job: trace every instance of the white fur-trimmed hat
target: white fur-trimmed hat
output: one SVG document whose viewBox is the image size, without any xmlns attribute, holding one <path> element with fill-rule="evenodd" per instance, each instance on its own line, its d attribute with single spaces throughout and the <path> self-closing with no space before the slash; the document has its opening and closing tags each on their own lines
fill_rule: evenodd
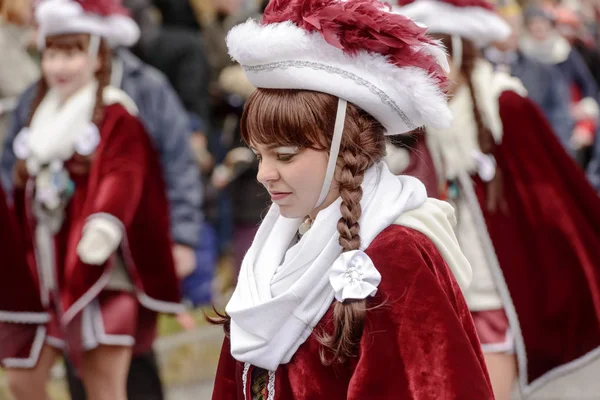
<svg viewBox="0 0 600 400">
<path fill-rule="evenodd" d="M 426 125 L 442 128 L 449 126 L 452 118 L 443 89 L 446 82 L 447 63 L 445 50 L 442 45 L 425 34 L 425 30 L 408 18 L 391 12 L 391 6 L 376 0 L 272 0 L 266 10 L 261 23 L 251 20 L 233 28 L 226 39 L 230 55 L 242 66 L 250 82 L 256 87 L 275 89 L 301 89 L 327 93 L 348 101 L 362 108 L 383 124 L 387 134 L 405 133 Z"/>
<path fill-rule="evenodd" d="M 87 33 L 99 36 L 106 40 L 111 47 L 124 46 L 128 47 L 134 45 L 140 37 L 140 29 L 134 20 L 130 18 L 127 11 L 122 5 L 121 0 L 44 0 L 37 7 L 35 11 L 36 20 L 39 26 L 38 37 L 38 44 L 41 49 L 45 46 L 45 38 L 49 36 L 74 33 Z"/>
<path fill-rule="evenodd" d="M 401 1 L 402 7 L 394 8 L 394 10 L 428 27 L 427 32 L 431 34 L 445 34 L 459 36 L 469 40 L 482 49 L 492 43 L 506 40 L 511 35 L 511 28 L 494 10 L 494 5 L 485 0 L 417 0 L 412 2 L 408 1 Z"/>
</svg>

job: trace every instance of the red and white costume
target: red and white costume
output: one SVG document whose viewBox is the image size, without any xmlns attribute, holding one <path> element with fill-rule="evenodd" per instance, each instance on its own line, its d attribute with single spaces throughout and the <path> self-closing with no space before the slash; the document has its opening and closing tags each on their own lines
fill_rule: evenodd
<svg viewBox="0 0 600 400">
<path fill-rule="evenodd" d="M 487 61 L 478 58 L 471 78 L 483 122 L 492 134 L 496 144 L 491 155 L 482 155 L 478 142 L 478 130 L 473 111 L 473 100 L 467 84 L 461 85 L 448 103 L 455 117 L 450 129 L 427 128 L 426 137 L 439 179 L 444 183 L 449 183 L 458 218 L 457 237 L 473 268 L 473 284 L 464 292 L 485 352 L 516 352 L 521 390 L 526 396 L 553 379 L 574 370 L 600 354 L 600 201 L 583 174 L 563 149 L 539 109 L 528 99 L 521 82 L 501 72 L 495 72 Z M 480 46 L 504 39 L 509 26 L 494 30 L 505 22 L 494 14 L 489 4 L 477 0 L 449 1 L 419 0 L 397 10 L 428 26 L 428 32 L 465 38 Z M 503 201 L 496 211 L 489 210 L 487 184 L 499 170 L 502 174 Z M 460 50 L 453 49 L 453 61 L 460 63 Z M 453 38 L 453 46 L 462 42 Z"/>
<path fill-rule="evenodd" d="M 148 350 L 155 336 L 156 312 L 180 312 L 178 283 L 171 254 L 167 201 L 158 158 L 144 129 L 135 116 L 136 107 L 126 94 L 118 89 L 106 87 L 102 94 L 105 111 L 103 121 L 97 126 L 91 122 L 98 84 L 93 80 L 62 104 L 56 91 L 50 88 L 34 114 L 30 126 L 24 129 L 15 140 L 15 154 L 26 162 L 29 178 L 25 187 L 14 192 L 15 231 L 23 240 L 27 268 L 21 264 L 3 271 L 3 281 L 20 290 L 17 297 L 9 289 L 0 292 L 0 330 L 12 337 L 0 344 L 3 366 L 17 368 L 34 368 L 43 342 L 68 351 L 76 363 L 83 352 L 101 345 L 134 346 L 134 352 Z M 130 42 L 133 22 L 121 14 L 109 16 L 120 10 L 115 2 L 47 0 L 36 10 L 41 36 L 74 33 L 86 33 L 112 41 Z M 20 341 L 12 340 L 16 332 L 21 332 Z"/>
<path fill-rule="evenodd" d="M 238 284 L 226 310 L 231 319 L 230 335 L 224 342 L 212 399 L 225 400 L 263 398 L 268 400 L 397 398 L 491 400 L 493 396 L 474 326 L 459 287 L 468 287 L 472 270 L 461 253 L 452 228 L 454 214 L 449 204 L 428 198 L 423 184 L 412 177 L 395 177 L 381 160 L 366 170 L 361 188 L 360 249 L 342 253 L 337 225 L 341 217 L 341 198 L 319 212 L 311 227 L 297 239 L 303 220 L 282 217 L 277 204 L 272 204 L 242 264 Z M 338 97 L 338 110 L 321 198 L 328 193 L 343 131 L 347 101 L 367 111 L 383 125 L 387 134 L 405 133 L 425 124 L 445 128 L 452 120 L 442 88 L 447 65 L 444 50 L 410 19 L 390 13 L 390 7 L 375 0 L 274 0 L 267 6 L 262 22 L 249 21 L 232 29 L 227 38 L 230 55 L 240 63 L 251 83 L 259 88 L 313 90 Z M 330 331 L 333 306 L 348 299 L 367 299 L 368 312 L 357 356 L 337 365 L 324 366 L 320 360 L 318 335 Z"/>
</svg>

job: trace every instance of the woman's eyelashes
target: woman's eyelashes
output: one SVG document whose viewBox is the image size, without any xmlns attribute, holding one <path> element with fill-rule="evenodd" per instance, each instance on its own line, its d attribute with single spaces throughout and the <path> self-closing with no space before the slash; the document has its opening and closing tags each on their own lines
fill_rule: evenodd
<svg viewBox="0 0 600 400">
<path fill-rule="evenodd" d="M 291 162 L 294 157 L 297 154 L 278 154 L 277 159 L 282 162 Z"/>
<path fill-rule="evenodd" d="M 277 156 L 278 161 L 285 162 L 290 162 L 299 152 L 299 148 L 297 147 L 280 147 L 275 149 Z"/>
<path fill-rule="evenodd" d="M 293 159 L 300 151 L 298 147 L 282 147 L 280 148 L 276 148 L 268 151 L 267 156 L 275 159 L 278 161 L 286 163 L 291 162 Z M 252 149 L 252 150 L 256 157 L 259 163 L 262 161 L 263 157 L 256 149 Z"/>
</svg>

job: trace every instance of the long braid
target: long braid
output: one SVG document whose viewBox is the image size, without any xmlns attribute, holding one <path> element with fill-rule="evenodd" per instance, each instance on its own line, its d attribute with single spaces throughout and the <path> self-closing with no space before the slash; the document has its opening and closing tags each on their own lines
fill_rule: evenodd
<svg viewBox="0 0 600 400">
<path fill-rule="evenodd" d="M 463 57 L 461 70 L 468 86 L 471 95 L 473 106 L 473 115 L 476 123 L 478 136 L 478 142 L 482 153 L 487 154 L 493 153 L 495 146 L 494 138 L 489 128 L 484 123 L 482 114 L 478 105 L 477 96 L 473 81 L 473 76 L 477 59 L 477 49 L 469 42 L 463 39 Z"/>
<path fill-rule="evenodd" d="M 102 65 L 96 74 L 96 78 L 98 82 L 98 86 L 96 94 L 96 99 L 94 109 L 92 115 L 92 122 L 100 128 L 100 125 L 104 119 L 105 111 L 105 106 L 103 98 L 103 93 L 105 88 L 110 85 L 112 66 L 111 50 L 103 39 L 98 50 L 98 56 L 101 60 Z"/>
<path fill-rule="evenodd" d="M 362 185 L 366 170 L 373 164 L 373 160 L 369 155 L 374 148 L 377 155 L 383 154 L 384 148 L 383 134 L 378 140 L 373 140 L 373 135 L 366 133 L 374 131 L 374 124 L 372 118 L 365 118 L 366 114 L 353 106 L 348 112 L 350 121 L 357 121 L 357 129 L 347 129 L 357 132 L 351 139 L 352 146 L 347 146 L 342 150 L 338 160 L 338 172 L 336 177 L 342 202 L 340 208 L 342 216 L 338 222 L 339 242 L 345 252 L 358 250 L 361 245 L 359 220 L 362 214 L 360 202 L 363 196 Z M 367 300 L 347 300 L 342 303 L 336 301 L 333 311 L 333 335 L 323 334 L 319 340 L 324 347 L 320 353 L 322 364 L 327 365 L 345 362 L 348 358 L 356 356 L 356 351 L 363 333 L 367 306 Z"/>
</svg>

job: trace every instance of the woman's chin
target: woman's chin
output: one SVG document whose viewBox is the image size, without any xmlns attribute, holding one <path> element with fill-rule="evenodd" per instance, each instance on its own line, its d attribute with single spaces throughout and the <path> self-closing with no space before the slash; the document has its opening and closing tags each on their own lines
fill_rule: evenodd
<svg viewBox="0 0 600 400">
<path fill-rule="evenodd" d="M 285 206 L 279 205 L 280 209 L 280 213 L 282 217 L 292 219 L 301 218 L 303 218 L 308 214 L 304 212 L 289 206 Z"/>
</svg>

